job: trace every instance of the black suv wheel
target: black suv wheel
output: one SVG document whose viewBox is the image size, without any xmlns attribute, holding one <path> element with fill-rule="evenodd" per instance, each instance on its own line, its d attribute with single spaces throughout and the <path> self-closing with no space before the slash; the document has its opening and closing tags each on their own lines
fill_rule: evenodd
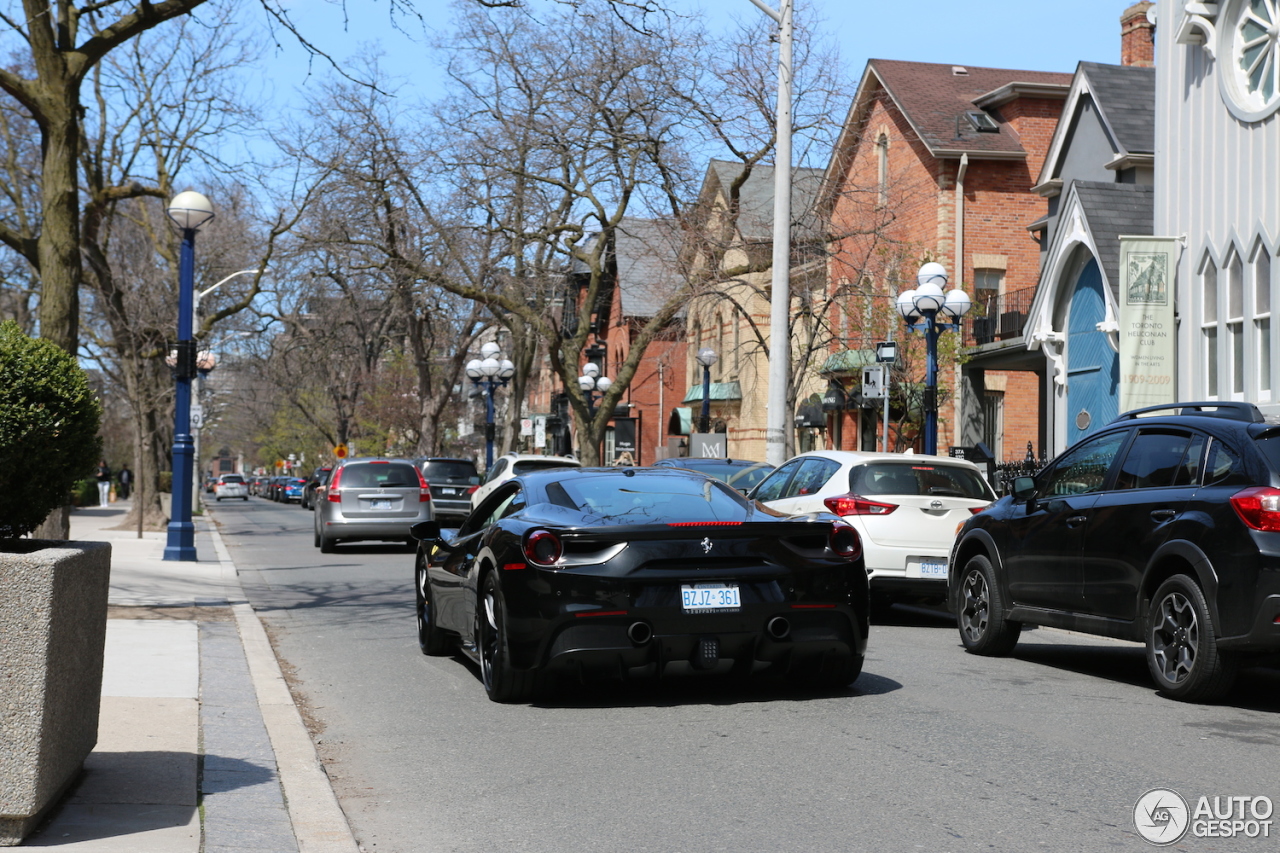
<svg viewBox="0 0 1280 853">
<path fill-rule="evenodd" d="M 1173 698 L 1191 701 L 1210 701 L 1224 695 L 1233 684 L 1237 672 L 1236 658 L 1218 650 L 1208 608 L 1199 586 L 1186 575 L 1174 575 L 1161 585 L 1152 600 L 1147 621 L 1146 654 L 1150 671 L 1162 692 Z"/>
<path fill-rule="evenodd" d="M 960 598 L 956 613 L 962 642 L 966 649 L 975 654 L 991 656 L 1008 655 L 1016 645 L 1023 625 L 1007 620 L 992 566 L 988 558 L 979 554 L 970 558 L 966 564 L 960 580 Z"/>
</svg>

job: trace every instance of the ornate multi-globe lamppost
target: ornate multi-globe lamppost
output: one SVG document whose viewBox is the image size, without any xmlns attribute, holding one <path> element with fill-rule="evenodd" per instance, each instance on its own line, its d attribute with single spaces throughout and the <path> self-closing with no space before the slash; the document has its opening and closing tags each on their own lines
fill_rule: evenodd
<svg viewBox="0 0 1280 853">
<path fill-rule="evenodd" d="M 186 191 L 177 195 L 168 205 L 167 214 L 181 230 L 183 238 L 180 253 L 178 335 L 174 373 L 176 383 L 174 426 L 175 438 L 172 450 L 172 504 L 163 559 L 167 561 L 197 561 L 192 513 L 194 451 L 190 417 L 192 382 L 198 371 L 196 343 L 193 334 L 195 236 L 198 229 L 214 217 L 211 202 L 198 192 Z"/>
<path fill-rule="evenodd" d="M 493 448 L 495 432 L 494 419 L 494 391 L 498 388 L 506 385 L 514 373 L 514 365 L 509 359 L 499 358 L 502 354 L 499 344 L 489 341 L 481 347 L 481 358 L 471 360 L 466 366 L 466 373 L 476 387 L 484 392 L 486 403 L 486 472 L 492 470 L 493 462 Z"/>
<path fill-rule="evenodd" d="M 937 344 L 941 331 L 961 331 L 961 317 L 969 310 L 971 303 L 969 296 L 959 287 L 943 293 L 948 281 L 947 272 L 941 264 L 930 262 L 920 268 L 915 289 L 904 291 L 897 297 L 896 306 L 907 325 L 908 331 L 918 331 L 925 334 L 927 357 L 926 386 L 924 404 L 925 420 L 923 453 L 937 455 Z"/>
<path fill-rule="evenodd" d="M 599 366 L 594 363 L 587 363 L 583 368 L 583 375 L 578 377 L 578 383 L 586 398 L 591 417 L 593 421 L 596 413 L 596 404 L 611 387 L 612 381 L 609 377 L 601 375 Z"/>
</svg>

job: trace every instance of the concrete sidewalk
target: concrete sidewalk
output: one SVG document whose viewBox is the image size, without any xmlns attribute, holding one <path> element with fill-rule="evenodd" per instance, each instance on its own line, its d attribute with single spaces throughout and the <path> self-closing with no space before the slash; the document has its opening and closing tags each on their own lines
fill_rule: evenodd
<svg viewBox="0 0 1280 853">
<path fill-rule="evenodd" d="M 198 562 L 166 562 L 162 558 L 167 534 L 111 529 L 125 520 L 127 501 L 106 507 L 75 510 L 71 517 L 71 539 L 112 543 L 111 583 L 98 742 L 77 784 L 25 846 L 105 853 L 225 853 L 232 851 L 271 851 L 277 853 L 356 853 L 358 848 L 285 683 L 262 624 L 246 602 L 233 563 L 214 527 L 204 519 L 196 520 Z"/>
</svg>

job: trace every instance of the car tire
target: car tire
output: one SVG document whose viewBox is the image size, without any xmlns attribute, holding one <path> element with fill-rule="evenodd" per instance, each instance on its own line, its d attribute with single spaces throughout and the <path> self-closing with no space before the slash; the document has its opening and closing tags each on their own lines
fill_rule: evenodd
<svg viewBox="0 0 1280 853">
<path fill-rule="evenodd" d="M 434 597 L 431 592 L 424 558 L 420 554 L 415 562 L 415 583 L 416 617 L 419 647 L 423 654 L 430 656 L 447 656 L 453 651 L 453 643 L 449 634 L 439 627 L 434 602 Z"/>
<path fill-rule="evenodd" d="M 1149 669 L 1161 692 L 1171 698 L 1187 701 L 1207 702 L 1221 697 L 1232 688 L 1239 664 L 1235 655 L 1218 650 L 1213 623 L 1204 595 L 1196 582 L 1186 575 L 1175 575 L 1161 584 L 1151 602 L 1146 624 L 1146 655 Z"/>
<path fill-rule="evenodd" d="M 968 560 L 961 575 L 958 606 L 956 612 L 957 624 L 963 645 L 971 653 L 988 656 L 1007 656 L 1017 644 L 1022 627 L 1021 623 L 1007 620 L 1002 599 L 991 562 L 985 555 L 977 554 Z"/>
<path fill-rule="evenodd" d="M 510 665 L 507 644 L 507 623 L 504 600 L 494 573 L 489 571 L 481 583 L 475 618 L 476 647 L 480 657 L 482 681 L 490 700 L 501 703 L 516 703 L 529 701 L 535 693 L 537 672 L 532 670 L 517 670 Z"/>
<path fill-rule="evenodd" d="M 336 542 L 335 540 L 320 534 L 319 539 L 319 546 L 321 554 L 327 554 L 334 553 Z"/>
<path fill-rule="evenodd" d="M 321 548 L 322 542 L 319 526 L 313 526 L 313 547 Z"/>
</svg>

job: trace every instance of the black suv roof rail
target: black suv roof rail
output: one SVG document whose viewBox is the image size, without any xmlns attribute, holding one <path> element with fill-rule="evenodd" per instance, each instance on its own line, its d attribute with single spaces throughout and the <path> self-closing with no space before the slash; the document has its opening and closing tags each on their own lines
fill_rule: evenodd
<svg viewBox="0 0 1280 853">
<path fill-rule="evenodd" d="M 1112 423 L 1136 419 L 1153 412 L 1167 411 L 1180 416 L 1198 416 L 1219 418 L 1251 423 L 1261 423 L 1266 420 L 1259 409 L 1252 403 L 1237 401 L 1205 401 L 1164 404 L 1146 407 L 1125 412 L 1119 415 Z"/>
</svg>

